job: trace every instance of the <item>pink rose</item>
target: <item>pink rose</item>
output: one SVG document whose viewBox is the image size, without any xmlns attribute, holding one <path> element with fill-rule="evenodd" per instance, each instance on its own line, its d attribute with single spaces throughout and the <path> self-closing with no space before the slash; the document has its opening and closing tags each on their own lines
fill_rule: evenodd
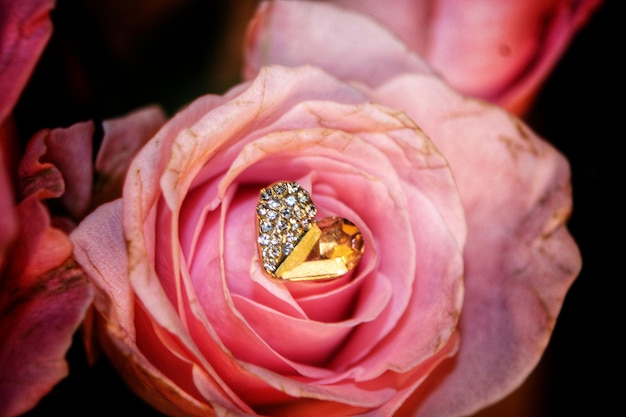
<svg viewBox="0 0 626 417">
<path fill-rule="evenodd" d="M 391 8 L 388 3 L 375 0 L 328 0 L 333 3 L 370 14 L 392 29 L 409 48 L 422 56 L 449 82 L 462 93 L 487 100 L 505 107 L 516 114 L 525 114 L 538 90 L 563 54 L 577 32 L 603 0 L 554 0 L 512 1 L 490 0 L 473 1 L 470 8 L 463 0 L 418 1 L 414 0 L 395 0 Z M 338 23 L 329 26 L 335 28 Z"/>
<path fill-rule="evenodd" d="M 369 19 L 322 4 L 299 2 L 273 2 L 262 5 L 249 33 L 247 73 L 250 79 L 221 96 L 205 95 L 184 108 L 162 127 L 131 162 L 121 198 L 98 207 L 71 233 L 76 258 L 94 282 L 99 337 L 105 351 L 134 392 L 167 415 L 337 415 L 467 415 L 512 392 L 536 365 L 549 338 L 567 289 L 580 269 L 580 253 L 564 226 L 571 209 L 568 161 L 518 119 L 495 106 L 461 96 L 440 80 L 420 57 L 378 35 L 370 42 L 366 34 L 377 28 Z M 320 217 L 339 216 L 352 220 L 362 231 L 366 249 L 358 266 L 346 276 L 326 282 L 285 282 L 265 275 L 257 255 L 256 204 L 260 189 L 280 180 L 296 181 L 312 195 Z M 324 25 L 341 20 L 330 41 Z"/>
</svg>

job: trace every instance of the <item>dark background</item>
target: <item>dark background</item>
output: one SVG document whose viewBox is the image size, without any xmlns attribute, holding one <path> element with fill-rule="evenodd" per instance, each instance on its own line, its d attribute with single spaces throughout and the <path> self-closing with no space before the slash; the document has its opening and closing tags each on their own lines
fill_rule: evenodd
<svg viewBox="0 0 626 417">
<path fill-rule="evenodd" d="M 621 397 L 624 346 L 620 338 L 624 328 L 621 289 L 626 275 L 620 263 L 626 261 L 622 215 L 623 169 L 625 162 L 621 152 L 624 105 L 623 23 L 619 0 L 606 1 L 577 36 L 541 91 L 535 105 L 526 119 L 532 128 L 566 155 L 571 162 L 574 202 L 574 210 L 569 225 L 583 255 L 583 270 L 568 293 L 551 341 L 542 361 L 524 385 L 510 397 L 482 413 L 480 417 L 553 417 L 581 415 L 606 416 L 624 408 L 618 402 Z M 82 1 L 60 0 L 53 14 L 55 32 L 16 111 L 16 116 L 24 138 L 43 127 L 64 127 L 82 120 L 116 117 L 146 104 L 159 103 L 170 113 L 206 92 L 220 93 L 238 81 L 239 53 L 243 27 L 257 2 L 250 0 L 214 1 L 101 0 Z M 70 374 L 26 416 L 35 417 L 56 414 L 67 416 L 94 416 L 115 414 L 150 416 L 158 414 L 127 390 L 104 358 L 91 367 L 87 366 L 78 336 L 68 355 Z"/>
</svg>

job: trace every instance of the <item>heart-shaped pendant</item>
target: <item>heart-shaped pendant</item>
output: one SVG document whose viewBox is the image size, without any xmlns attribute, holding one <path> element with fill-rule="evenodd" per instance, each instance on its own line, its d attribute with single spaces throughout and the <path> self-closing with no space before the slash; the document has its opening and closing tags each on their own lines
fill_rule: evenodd
<svg viewBox="0 0 626 417">
<path fill-rule="evenodd" d="M 317 210 L 308 192 L 295 182 L 276 182 L 260 191 L 256 209 L 258 238 L 257 243 L 259 258 L 263 268 L 270 276 L 284 280 L 297 281 L 324 280 L 340 277 L 356 267 L 362 256 L 364 245 L 362 234 L 356 225 L 348 220 L 338 217 L 328 217 L 316 222 L 315 217 Z"/>
</svg>

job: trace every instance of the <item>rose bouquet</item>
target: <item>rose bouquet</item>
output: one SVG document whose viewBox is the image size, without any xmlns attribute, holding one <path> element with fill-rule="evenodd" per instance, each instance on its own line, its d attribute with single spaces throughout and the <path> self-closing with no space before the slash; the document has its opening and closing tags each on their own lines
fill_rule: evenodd
<svg viewBox="0 0 626 417">
<path fill-rule="evenodd" d="M 248 26 L 242 82 L 220 95 L 202 95 L 168 119 L 153 106 L 106 123 L 103 142 L 93 168 L 87 158 L 94 129 L 87 123 L 34 136 L 22 161 L 23 178 L 40 178 L 35 174 L 57 169 L 67 188 L 56 194 L 67 213 L 56 220 L 69 235 L 77 268 L 93 290 L 92 314 L 83 324 L 100 347 L 135 393 L 165 415 L 369 415 L 458 416 L 472 414 L 515 390 L 535 366 L 547 344 L 567 290 L 580 269 L 580 254 L 565 225 L 571 210 L 569 165 L 563 156 L 514 115 L 486 100 L 521 111 L 542 75 L 509 90 L 511 95 L 492 95 L 488 87 L 482 101 L 456 91 L 454 76 L 444 74 L 373 18 L 333 5 L 317 2 L 263 1 Z M 92 302 L 89 290 L 82 302 Z M 320 249 L 330 243 L 333 253 Z"/>
</svg>

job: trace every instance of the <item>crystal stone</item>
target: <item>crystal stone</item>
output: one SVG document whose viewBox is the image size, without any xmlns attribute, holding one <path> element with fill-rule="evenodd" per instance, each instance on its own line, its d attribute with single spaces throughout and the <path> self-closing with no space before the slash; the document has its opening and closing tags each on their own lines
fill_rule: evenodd
<svg viewBox="0 0 626 417">
<path fill-rule="evenodd" d="M 312 223 L 311 221 L 316 214 L 316 210 L 307 191 L 300 188 L 299 184 L 292 182 L 277 182 L 260 191 L 257 207 L 257 224 L 259 252 L 265 270 L 273 276 L 276 269 L 291 252 L 295 245 L 310 228 Z M 263 210 L 266 206 L 270 210 Z"/>
</svg>

